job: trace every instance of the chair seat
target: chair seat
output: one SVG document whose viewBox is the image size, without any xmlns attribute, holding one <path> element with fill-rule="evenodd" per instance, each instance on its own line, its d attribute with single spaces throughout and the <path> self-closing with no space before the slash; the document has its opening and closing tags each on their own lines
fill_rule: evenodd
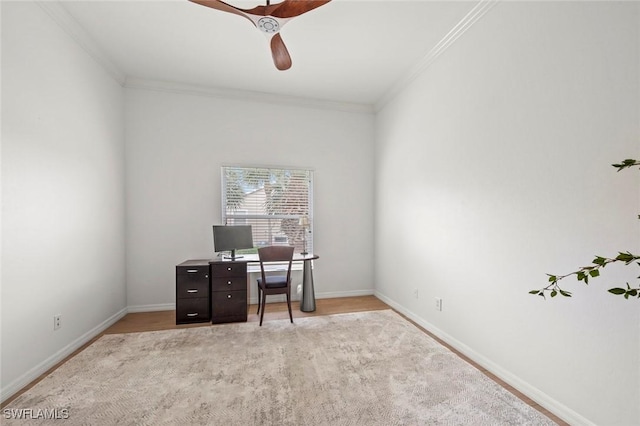
<svg viewBox="0 0 640 426">
<path fill-rule="evenodd" d="M 264 286 L 266 288 L 280 288 L 287 287 L 287 277 L 283 275 L 271 275 L 266 277 L 266 282 Z M 262 279 L 258 277 L 258 284 L 262 286 Z"/>
</svg>

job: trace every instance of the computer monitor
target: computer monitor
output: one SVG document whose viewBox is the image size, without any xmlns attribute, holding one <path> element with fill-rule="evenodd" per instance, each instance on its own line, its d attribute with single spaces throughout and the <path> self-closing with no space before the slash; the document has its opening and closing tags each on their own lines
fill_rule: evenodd
<svg viewBox="0 0 640 426">
<path fill-rule="evenodd" d="M 223 257 L 225 258 L 233 260 L 244 257 L 242 256 L 236 256 L 235 253 L 236 249 L 249 249 L 253 248 L 252 228 L 251 225 L 239 225 L 233 226 L 213 225 L 214 252 L 230 251 L 232 255 Z"/>
</svg>

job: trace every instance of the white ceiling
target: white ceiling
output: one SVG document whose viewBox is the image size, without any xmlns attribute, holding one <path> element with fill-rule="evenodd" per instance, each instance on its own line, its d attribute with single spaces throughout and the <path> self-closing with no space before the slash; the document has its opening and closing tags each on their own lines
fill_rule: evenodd
<svg viewBox="0 0 640 426">
<path fill-rule="evenodd" d="M 400 1 L 334 0 L 323 6 L 293 19 L 282 29 L 281 35 L 292 57 L 293 67 L 286 71 L 278 71 L 273 64 L 267 39 L 251 22 L 239 16 L 212 9 L 184 0 L 92 1 L 61 1 L 63 6 L 119 71 L 129 78 L 144 79 L 221 89 L 249 91 L 319 100 L 373 105 L 380 99 L 436 46 L 465 16 L 479 2 L 475 1 L 434 1 L 424 0 Z M 266 1 L 227 0 L 229 4 L 248 9 Z"/>
</svg>

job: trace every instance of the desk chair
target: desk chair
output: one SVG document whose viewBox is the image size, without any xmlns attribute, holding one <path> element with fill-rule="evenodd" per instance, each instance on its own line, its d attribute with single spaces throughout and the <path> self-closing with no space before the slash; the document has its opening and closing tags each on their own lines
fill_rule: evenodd
<svg viewBox="0 0 640 426">
<path fill-rule="evenodd" d="M 260 313 L 260 326 L 262 325 L 263 317 L 266 304 L 266 295 L 281 294 L 286 294 L 288 308 L 291 324 L 293 322 L 290 297 L 292 261 L 294 250 L 294 246 L 269 246 L 258 249 L 258 254 L 260 262 L 261 276 L 257 281 L 258 285 L 258 309 L 257 314 Z M 264 262 L 288 262 L 287 270 L 286 274 L 270 275 L 265 275 Z"/>
</svg>

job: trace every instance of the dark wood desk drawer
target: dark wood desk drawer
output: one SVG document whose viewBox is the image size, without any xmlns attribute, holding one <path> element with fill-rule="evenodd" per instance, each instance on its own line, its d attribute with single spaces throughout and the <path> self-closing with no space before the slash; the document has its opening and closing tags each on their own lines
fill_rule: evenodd
<svg viewBox="0 0 640 426">
<path fill-rule="evenodd" d="M 217 277 L 214 275 L 211 280 L 211 292 L 224 291 L 245 290 L 246 292 L 247 286 L 247 276 L 245 275 L 230 277 Z"/>
<path fill-rule="evenodd" d="M 195 298 L 181 299 L 179 304 L 176 305 L 176 323 L 179 324 L 197 322 L 209 321 L 210 316 L 209 305 L 209 297 L 201 297 L 199 298 Z"/>
<path fill-rule="evenodd" d="M 215 278 L 224 277 L 246 277 L 247 271 L 247 267 L 246 263 L 235 263 L 230 262 L 226 263 L 213 263 L 210 265 L 211 271 L 211 276 Z"/>
<path fill-rule="evenodd" d="M 209 269 L 208 265 L 206 266 L 176 266 L 176 275 L 177 281 L 182 283 L 191 282 L 208 282 L 209 274 Z"/>
<path fill-rule="evenodd" d="M 208 280 L 194 280 L 192 283 L 192 280 L 183 280 L 177 282 L 176 291 L 176 295 L 177 299 L 192 298 L 209 297 L 209 285 Z"/>
<path fill-rule="evenodd" d="M 211 292 L 211 297 L 212 305 L 211 312 L 211 318 L 213 323 L 229 322 L 236 321 L 247 321 L 247 291 L 245 290 Z"/>
</svg>

